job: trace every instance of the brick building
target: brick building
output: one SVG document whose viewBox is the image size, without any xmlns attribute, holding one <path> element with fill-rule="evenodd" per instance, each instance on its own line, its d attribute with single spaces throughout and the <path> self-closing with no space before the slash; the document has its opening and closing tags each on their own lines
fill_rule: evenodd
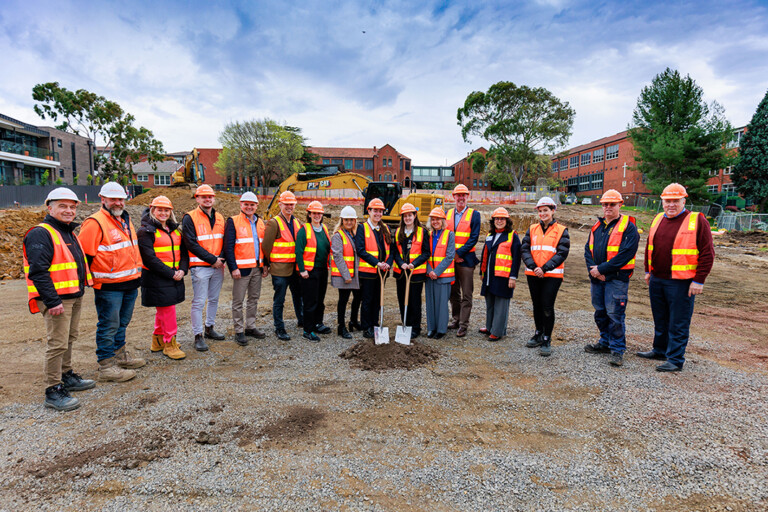
<svg viewBox="0 0 768 512">
<path fill-rule="evenodd" d="M 180 169 L 183 169 L 184 165 L 175 160 L 168 160 L 156 163 L 154 169 L 152 165 L 145 161 L 133 165 L 133 170 L 134 176 L 138 184 L 147 188 L 169 186 L 172 184 L 171 175 Z"/>
<path fill-rule="evenodd" d="M 411 159 L 400 153 L 388 143 L 380 148 L 375 147 L 369 148 L 345 148 L 323 147 L 308 147 L 308 151 L 318 155 L 317 163 L 326 165 L 333 164 L 343 165 L 345 170 L 362 174 L 376 181 L 399 181 L 403 187 L 410 187 L 412 179 Z"/>
<path fill-rule="evenodd" d="M 456 184 L 462 183 L 471 190 L 491 190 L 486 174 L 479 174 L 474 172 L 469 161 L 469 155 L 475 152 L 479 152 L 486 156 L 488 152 L 483 146 L 472 151 L 464 158 L 452 165 L 454 173 L 454 180 Z"/>
<path fill-rule="evenodd" d="M 732 182 L 731 177 L 733 165 L 723 169 L 713 170 L 709 172 L 709 178 L 707 182 L 708 191 L 712 194 L 717 194 L 722 192 L 736 194 L 735 186 Z M 738 152 L 742 136 L 746 133 L 746 126 L 735 129 L 732 140 L 726 146 L 734 152 Z"/>
</svg>

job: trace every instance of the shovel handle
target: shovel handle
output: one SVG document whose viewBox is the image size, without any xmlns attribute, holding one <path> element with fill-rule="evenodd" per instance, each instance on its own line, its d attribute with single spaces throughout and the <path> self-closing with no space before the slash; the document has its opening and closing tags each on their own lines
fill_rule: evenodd
<svg viewBox="0 0 768 512">
<path fill-rule="evenodd" d="M 413 272 L 413 270 L 409 269 L 403 271 L 406 281 L 405 300 L 404 304 L 406 309 L 409 303 L 409 292 L 411 279 Z"/>
</svg>

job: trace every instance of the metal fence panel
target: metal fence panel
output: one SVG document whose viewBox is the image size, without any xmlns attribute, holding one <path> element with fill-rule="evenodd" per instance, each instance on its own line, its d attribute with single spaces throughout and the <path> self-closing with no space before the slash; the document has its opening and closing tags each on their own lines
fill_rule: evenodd
<svg viewBox="0 0 768 512">
<path fill-rule="evenodd" d="M 768 214 L 742 213 L 738 213 L 723 211 L 717 218 L 717 225 L 719 229 L 739 231 L 754 231 L 752 230 L 768 231 Z"/>
</svg>

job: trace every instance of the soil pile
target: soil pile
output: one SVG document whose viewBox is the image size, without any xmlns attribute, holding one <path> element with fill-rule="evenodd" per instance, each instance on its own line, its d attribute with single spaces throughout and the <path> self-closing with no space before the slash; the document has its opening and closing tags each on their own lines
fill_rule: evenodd
<svg viewBox="0 0 768 512">
<path fill-rule="evenodd" d="M 415 342 L 409 346 L 396 343 L 377 345 L 371 340 L 366 340 L 358 343 L 341 353 L 339 357 L 349 360 L 352 366 L 364 370 L 381 371 L 391 369 L 411 369 L 420 367 L 438 359 L 440 352 L 429 346 Z"/>
<path fill-rule="evenodd" d="M 183 214 L 194 209 L 198 206 L 193 194 L 194 192 L 187 188 L 180 187 L 178 188 L 154 188 L 144 193 L 139 195 L 127 202 L 128 205 L 145 207 L 149 205 L 154 198 L 161 195 L 168 197 L 172 202 L 177 219 L 180 221 Z M 219 191 L 216 194 L 216 200 L 213 208 L 225 218 L 239 214 L 239 196 Z"/>
<path fill-rule="evenodd" d="M 717 245 L 754 245 L 763 247 L 768 246 L 768 232 L 762 231 L 730 231 L 714 239 Z"/>
<path fill-rule="evenodd" d="M 46 215 L 46 211 L 42 209 L 21 209 L 19 210 L 5 210 L 0 213 L 0 279 L 8 279 L 23 278 L 22 249 L 23 236 L 29 229 L 42 221 Z"/>
</svg>

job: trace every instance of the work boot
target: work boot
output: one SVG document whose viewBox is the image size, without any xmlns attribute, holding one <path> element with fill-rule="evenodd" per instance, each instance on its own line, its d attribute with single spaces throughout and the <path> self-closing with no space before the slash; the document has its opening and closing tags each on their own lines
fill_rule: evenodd
<svg viewBox="0 0 768 512">
<path fill-rule="evenodd" d="M 327 334 L 331 332 L 331 328 L 327 326 L 322 323 L 321 323 L 316 326 L 316 327 L 314 331 L 315 333 L 322 334 Z"/>
<path fill-rule="evenodd" d="M 142 367 L 146 365 L 145 359 L 141 358 L 134 358 L 129 355 L 124 345 L 115 352 L 115 358 L 118 364 L 121 368 L 128 369 L 134 369 Z"/>
<path fill-rule="evenodd" d="M 450 329 L 457 329 L 459 326 L 459 320 L 455 318 L 448 323 L 447 328 Z"/>
<path fill-rule="evenodd" d="M 196 334 L 194 340 L 194 348 L 198 351 L 202 352 L 210 350 L 204 339 L 204 336 L 201 334 Z"/>
<path fill-rule="evenodd" d="M 352 339 L 353 337 L 343 324 L 338 326 L 337 330 L 337 334 L 343 338 L 346 339 Z"/>
<path fill-rule="evenodd" d="M 666 355 L 653 351 L 655 350 L 649 350 L 651 351 L 639 352 L 636 353 L 637 356 L 646 359 L 650 359 L 655 360 L 666 361 Z"/>
<path fill-rule="evenodd" d="M 612 366 L 616 366 L 618 367 L 623 365 L 623 354 L 619 352 L 613 351 L 611 351 L 610 354 L 609 362 Z"/>
<path fill-rule="evenodd" d="M 98 381 L 105 382 L 124 382 L 133 379 L 136 375 L 136 371 L 129 369 L 125 369 L 118 366 L 116 358 L 114 357 L 99 361 Z"/>
<path fill-rule="evenodd" d="M 63 387 L 68 391 L 80 391 L 94 388 L 96 384 L 95 380 L 84 379 L 72 370 L 70 370 L 61 376 Z"/>
<path fill-rule="evenodd" d="M 221 334 L 214 330 L 214 326 L 206 326 L 205 328 L 204 337 L 209 339 L 218 340 L 225 340 L 225 335 Z"/>
<path fill-rule="evenodd" d="M 170 342 L 164 344 L 163 354 L 171 359 L 176 360 L 185 359 L 186 355 L 180 348 L 176 340 L 176 336 L 174 336 Z"/>
<path fill-rule="evenodd" d="M 45 393 L 45 407 L 54 409 L 60 411 L 70 411 L 80 407 L 80 403 L 78 399 L 71 396 L 65 387 L 61 384 L 57 384 L 57 385 L 46 388 Z"/>
<path fill-rule="evenodd" d="M 266 334 L 258 328 L 248 329 L 246 327 L 245 331 L 245 335 L 248 336 L 259 339 L 262 339 L 266 337 Z"/>
<path fill-rule="evenodd" d="M 549 357 L 551 354 L 551 348 L 550 346 L 551 342 L 551 338 L 547 336 L 541 336 L 541 344 L 539 347 L 539 355 L 543 357 Z"/>
<path fill-rule="evenodd" d="M 244 333 L 236 333 L 235 336 L 235 341 L 238 345 L 242 346 L 246 346 L 248 345 L 248 341 Z"/>
<path fill-rule="evenodd" d="M 467 335 L 467 328 L 465 327 L 459 327 L 459 328 L 456 334 L 457 337 L 463 337 Z"/>
<path fill-rule="evenodd" d="M 291 340 L 291 338 L 285 330 L 286 329 L 276 329 L 275 333 L 278 339 L 285 341 Z"/>
<path fill-rule="evenodd" d="M 585 352 L 589 353 L 598 354 L 606 354 L 611 353 L 609 346 L 597 343 L 586 344 L 584 348 Z"/>
<path fill-rule="evenodd" d="M 350 332 L 354 332 L 356 330 L 362 331 L 363 330 L 361 324 L 356 320 L 351 320 L 349 323 L 349 330 Z"/>
<path fill-rule="evenodd" d="M 313 332 L 304 331 L 302 336 L 312 342 L 319 342 L 320 338 Z"/>
<path fill-rule="evenodd" d="M 526 347 L 531 348 L 539 347 L 542 343 L 543 333 L 539 331 L 535 331 L 535 333 L 529 340 L 526 344 Z"/>
<path fill-rule="evenodd" d="M 151 348 L 151 352 L 159 352 L 164 350 L 163 343 L 163 339 L 162 335 L 158 334 L 153 334 L 152 337 Z"/>
</svg>

